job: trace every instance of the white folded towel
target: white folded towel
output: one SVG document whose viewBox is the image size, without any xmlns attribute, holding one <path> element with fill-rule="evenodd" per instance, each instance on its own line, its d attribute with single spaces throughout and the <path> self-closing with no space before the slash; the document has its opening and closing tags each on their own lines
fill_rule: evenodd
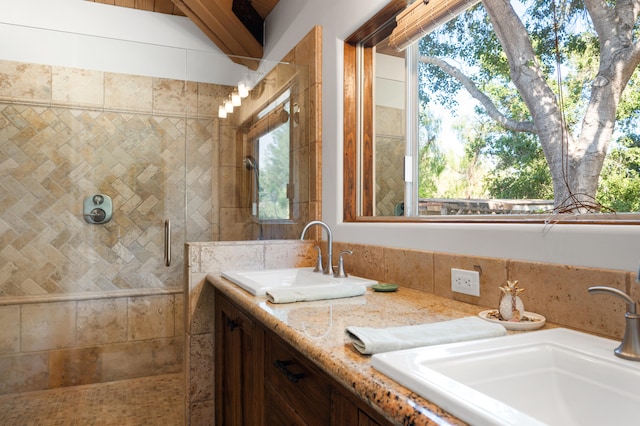
<svg viewBox="0 0 640 426">
<path fill-rule="evenodd" d="M 376 329 L 377 328 L 349 326 L 346 331 L 355 348 L 363 354 L 371 354 L 411 348 L 485 338 L 502 336 L 506 334 L 506 330 L 502 325 L 488 322 L 478 317 L 466 317 L 464 318 L 434 323 L 418 325 Z"/>
<path fill-rule="evenodd" d="M 349 284 L 347 285 L 334 285 L 300 288 L 280 288 L 267 291 L 266 296 L 269 301 L 273 303 L 287 303 L 344 298 L 359 296 L 365 294 L 367 288 L 363 285 L 357 285 Z"/>
</svg>

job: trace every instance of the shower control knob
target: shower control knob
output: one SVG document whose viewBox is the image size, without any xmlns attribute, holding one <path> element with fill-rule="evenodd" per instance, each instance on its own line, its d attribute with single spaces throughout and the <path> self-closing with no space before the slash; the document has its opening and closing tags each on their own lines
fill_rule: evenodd
<svg viewBox="0 0 640 426">
<path fill-rule="evenodd" d="M 101 194 L 95 194 L 84 198 L 83 215 L 86 222 L 90 224 L 103 224 L 109 222 L 112 217 L 112 212 L 113 206 L 111 198 L 107 195 Z"/>
<path fill-rule="evenodd" d="M 93 209 L 90 213 L 90 215 L 94 222 L 103 222 L 106 217 L 106 213 L 103 209 L 95 208 L 97 209 Z"/>
</svg>

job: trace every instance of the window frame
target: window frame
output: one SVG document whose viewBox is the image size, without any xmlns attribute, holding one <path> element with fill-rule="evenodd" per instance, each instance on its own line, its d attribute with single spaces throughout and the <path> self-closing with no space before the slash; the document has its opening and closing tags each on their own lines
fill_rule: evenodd
<svg viewBox="0 0 640 426">
<path fill-rule="evenodd" d="M 395 17 L 410 4 L 409 0 L 391 0 L 388 4 L 344 41 L 343 80 L 343 222 L 354 222 L 451 223 L 489 223 L 548 224 L 552 223 L 587 224 L 640 225 L 640 213 L 557 214 L 509 215 L 419 216 L 373 216 L 374 196 L 375 186 L 373 169 L 374 149 L 374 50 L 375 45 L 388 37 L 396 26 Z"/>
<path fill-rule="evenodd" d="M 255 216 L 250 210 L 250 215 L 255 222 L 261 224 L 289 224 L 296 223 L 299 214 L 295 207 L 295 200 L 291 190 L 296 180 L 295 176 L 296 172 L 294 165 L 294 144 L 295 144 L 293 128 L 293 112 L 288 112 L 286 122 L 278 123 L 278 118 L 273 118 L 273 115 L 279 115 L 279 111 L 283 111 L 286 103 L 292 111 L 299 101 L 298 84 L 295 80 L 285 85 L 250 117 L 240 128 L 244 137 L 245 151 L 254 158 L 259 170 L 260 160 L 260 152 L 259 142 L 262 137 L 267 135 L 284 125 L 288 125 L 289 141 L 289 176 L 286 191 L 289 207 L 289 218 L 260 218 L 259 177 L 256 183 L 256 200 L 257 208 Z M 288 96 L 285 101 L 276 104 L 278 99 L 288 91 Z M 273 108 L 261 117 L 260 114 L 273 105 Z M 255 135 L 251 136 L 252 128 L 258 128 Z"/>
</svg>

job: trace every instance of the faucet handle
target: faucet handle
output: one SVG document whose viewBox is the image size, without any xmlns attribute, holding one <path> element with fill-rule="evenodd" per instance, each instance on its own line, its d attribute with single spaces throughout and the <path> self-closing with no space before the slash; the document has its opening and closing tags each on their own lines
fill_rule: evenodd
<svg viewBox="0 0 640 426">
<path fill-rule="evenodd" d="M 352 255 L 354 253 L 350 250 L 344 250 L 339 253 L 339 257 L 337 270 L 334 274 L 334 277 L 339 278 L 345 278 L 349 275 L 345 272 L 344 267 L 344 262 L 343 255 L 348 254 L 348 255 Z"/>
<path fill-rule="evenodd" d="M 621 358 L 634 361 L 640 361 L 640 316 L 636 312 L 636 302 L 625 293 L 617 289 L 609 287 L 597 286 L 588 288 L 588 292 L 594 294 L 610 294 L 618 297 L 624 300 L 627 304 L 627 311 L 625 315 L 625 329 L 622 341 L 618 347 L 614 350 L 614 354 Z"/>
<path fill-rule="evenodd" d="M 322 255 L 320 247 L 316 245 L 314 248 L 317 252 L 317 256 L 316 265 L 314 269 L 313 268 L 313 272 L 323 272 L 323 268 Z"/>
</svg>

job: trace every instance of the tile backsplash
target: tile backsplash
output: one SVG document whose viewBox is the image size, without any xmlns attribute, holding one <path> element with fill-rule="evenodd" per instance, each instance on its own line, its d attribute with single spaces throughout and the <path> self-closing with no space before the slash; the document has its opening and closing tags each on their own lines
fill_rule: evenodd
<svg viewBox="0 0 640 426">
<path fill-rule="evenodd" d="M 183 295 L 181 291 L 160 291 L 153 294 L 135 293 L 106 296 L 95 295 L 71 296 L 38 300 L 4 300 L 0 306 L 0 322 L 12 325 L 0 331 L 0 394 L 48 389 L 66 386 L 96 383 L 182 371 L 184 350 Z"/>
<path fill-rule="evenodd" d="M 604 295 L 590 295 L 587 290 L 590 286 L 610 286 L 625 292 L 638 300 L 640 292 L 637 285 L 631 285 L 636 272 L 630 272 L 482 257 L 477 257 L 425 251 L 401 249 L 379 246 L 342 243 L 336 243 L 334 251 L 349 249 L 355 253 L 347 258 L 347 270 L 353 274 L 388 282 L 393 282 L 419 290 L 478 306 L 479 310 L 497 308 L 502 292 L 498 289 L 509 281 L 518 280 L 519 286 L 526 290 L 520 294 L 527 311 L 541 314 L 549 321 L 559 325 L 617 339 L 621 338 L 624 331 L 626 305 L 616 298 Z M 474 270 L 480 273 L 480 297 L 451 292 L 451 268 Z"/>
</svg>

